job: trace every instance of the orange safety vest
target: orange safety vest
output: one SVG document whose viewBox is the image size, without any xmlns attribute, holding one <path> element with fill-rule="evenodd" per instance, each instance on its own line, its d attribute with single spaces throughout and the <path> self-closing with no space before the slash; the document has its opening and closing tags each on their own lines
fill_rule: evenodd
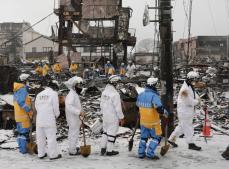
<svg viewBox="0 0 229 169">
<path fill-rule="evenodd" d="M 71 64 L 70 67 L 70 72 L 76 72 L 78 67 L 78 65 L 76 64 Z"/>
<path fill-rule="evenodd" d="M 62 70 L 62 66 L 60 64 L 56 63 L 55 65 L 54 63 L 53 69 L 54 73 L 60 73 Z"/>
<path fill-rule="evenodd" d="M 161 135 L 162 134 L 160 122 L 160 118 L 159 114 L 155 108 L 149 108 L 139 107 L 140 117 L 140 124 L 145 127 L 148 128 L 155 128 L 155 130 L 157 135 Z"/>
<path fill-rule="evenodd" d="M 25 128 L 29 128 L 30 126 L 30 119 L 28 119 L 32 117 L 32 111 L 29 113 L 28 113 L 21 107 L 19 105 L 15 99 L 13 102 L 14 106 L 15 120 L 16 122 L 20 122 L 22 123 L 22 127 Z M 18 83 L 14 83 L 14 92 L 15 92 L 24 87 L 25 87 L 24 84 Z M 31 100 L 29 96 L 27 95 L 25 100 L 25 104 L 31 108 Z"/>
</svg>

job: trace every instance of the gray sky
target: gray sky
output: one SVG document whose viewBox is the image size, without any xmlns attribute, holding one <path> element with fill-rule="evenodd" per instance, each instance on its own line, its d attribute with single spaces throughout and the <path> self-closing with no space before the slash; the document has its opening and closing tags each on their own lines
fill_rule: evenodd
<svg viewBox="0 0 229 169">
<path fill-rule="evenodd" d="M 191 33 L 193 36 L 200 35 L 224 35 L 229 34 L 229 6 L 229 0 L 193 0 L 193 4 L 192 23 Z M 0 22 L 18 22 L 27 21 L 32 24 L 38 21 L 52 12 L 54 7 L 54 0 L 0 0 Z M 133 17 L 131 18 L 130 27 L 132 28 L 136 28 L 136 33 L 138 40 L 153 37 L 154 31 L 154 25 L 152 22 L 149 26 L 145 27 L 142 26 L 142 21 L 144 8 L 147 3 L 151 6 L 153 6 L 155 0 L 123 0 L 123 6 L 130 6 L 133 10 Z M 189 0 L 173 0 L 173 17 L 174 40 L 187 37 L 187 21 L 185 17 L 183 2 L 187 4 Z M 36 30 L 41 33 L 47 35 L 51 35 L 50 26 L 55 24 L 57 22 L 57 18 L 53 15 L 40 24 L 35 27 L 35 31 Z M 151 19 L 153 19 L 153 15 L 151 10 Z M 186 31 L 184 32 L 184 27 Z"/>
</svg>

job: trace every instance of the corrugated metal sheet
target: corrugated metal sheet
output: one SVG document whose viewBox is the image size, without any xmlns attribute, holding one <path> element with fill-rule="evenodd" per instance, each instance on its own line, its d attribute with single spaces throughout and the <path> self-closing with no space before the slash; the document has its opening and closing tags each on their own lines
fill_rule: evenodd
<svg viewBox="0 0 229 169">
<path fill-rule="evenodd" d="M 85 19 L 97 19 L 104 18 L 108 19 L 119 15 L 119 8 L 120 0 L 83 0 L 82 13 L 82 18 Z"/>
</svg>

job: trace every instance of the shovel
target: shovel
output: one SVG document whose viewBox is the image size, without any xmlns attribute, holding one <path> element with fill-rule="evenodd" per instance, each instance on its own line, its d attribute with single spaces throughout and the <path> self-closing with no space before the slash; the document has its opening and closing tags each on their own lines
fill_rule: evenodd
<svg viewBox="0 0 229 169">
<path fill-rule="evenodd" d="M 171 145 L 167 144 L 168 140 L 168 119 L 166 119 L 165 134 L 165 145 L 161 147 L 160 155 L 163 156 L 167 153 L 170 147 L 170 146 Z"/>
<path fill-rule="evenodd" d="M 34 141 L 34 140 L 32 136 L 32 128 L 33 128 L 31 120 L 30 121 L 30 128 L 29 137 L 29 141 L 26 145 L 27 152 L 30 154 L 35 154 L 33 153 L 37 154 L 38 153 L 37 149 L 37 145 Z"/>
<path fill-rule="evenodd" d="M 83 119 L 81 119 L 82 125 L 83 135 L 83 139 L 84 145 L 82 146 L 80 146 L 80 154 L 84 157 L 88 157 L 90 155 L 91 151 L 91 145 L 86 145 L 85 130 L 85 126 L 83 125 L 85 125 L 83 121 Z"/>
<path fill-rule="evenodd" d="M 130 140 L 129 139 L 129 143 L 128 147 L 129 151 L 132 151 L 133 146 L 133 142 L 134 140 L 133 139 L 135 134 L 138 127 L 139 122 L 139 118 L 138 118 L 136 123 L 135 126 L 135 127 Z"/>
</svg>

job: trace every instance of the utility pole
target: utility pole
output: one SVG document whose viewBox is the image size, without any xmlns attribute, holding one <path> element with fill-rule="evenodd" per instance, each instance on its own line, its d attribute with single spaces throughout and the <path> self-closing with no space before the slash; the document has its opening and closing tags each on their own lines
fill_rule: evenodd
<svg viewBox="0 0 229 169">
<path fill-rule="evenodd" d="M 191 23 L 192 9 L 192 0 L 190 0 L 189 9 L 189 13 L 188 28 L 188 36 L 187 51 L 187 56 L 186 57 L 187 61 L 186 65 L 187 63 L 186 68 L 186 75 L 188 73 L 187 70 L 188 65 L 191 58 L 191 55 L 189 55 L 190 51 L 190 45 L 191 31 Z"/>
<path fill-rule="evenodd" d="M 159 0 L 159 21 L 160 41 L 161 41 L 160 48 L 160 71 L 161 89 L 162 87 L 161 96 L 162 102 L 165 107 L 167 111 L 173 112 L 173 70 L 172 49 L 172 43 L 173 39 L 171 27 L 172 17 L 172 11 L 171 0 Z M 173 114 L 170 114 L 169 119 L 168 128 L 168 132 L 170 135 L 174 127 L 173 116 Z M 165 129 L 165 120 L 166 119 L 162 118 L 162 126 L 163 132 Z"/>
</svg>

